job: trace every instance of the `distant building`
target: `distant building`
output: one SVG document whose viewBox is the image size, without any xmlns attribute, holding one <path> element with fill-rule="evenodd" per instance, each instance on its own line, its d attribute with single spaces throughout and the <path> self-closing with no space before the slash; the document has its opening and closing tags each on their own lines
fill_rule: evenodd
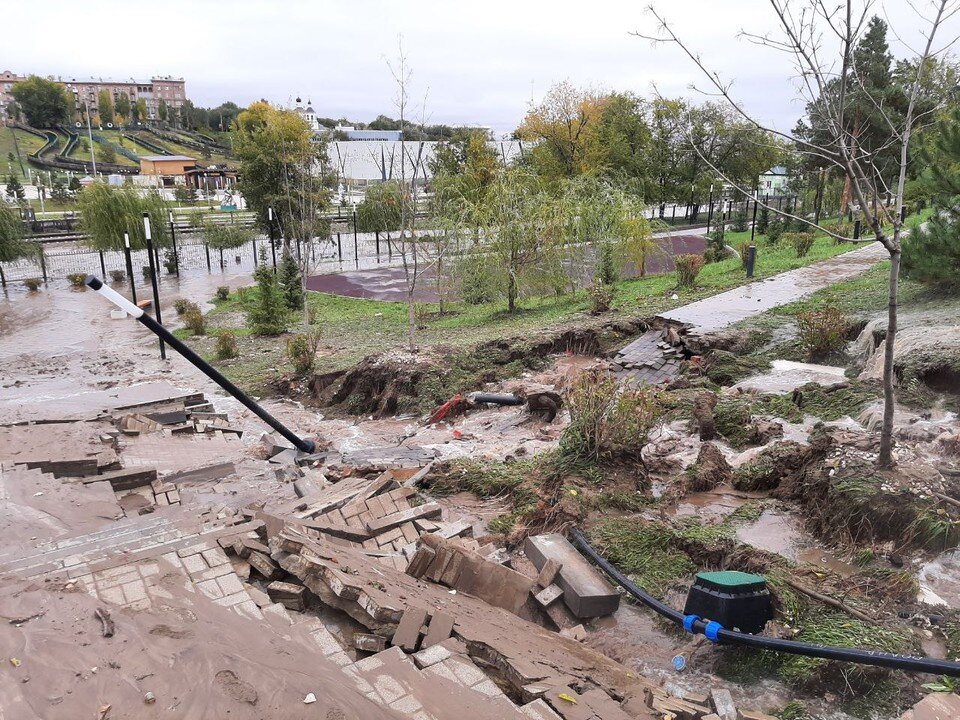
<svg viewBox="0 0 960 720">
<path fill-rule="evenodd" d="M 113 99 L 114 105 L 121 94 L 128 96 L 132 107 L 139 99 L 144 99 L 147 109 L 147 117 L 142 119 L 154 121 L 159 119 L 159 108 L 161 99 L 171 112 L 177 112 L 186 100 L 185 82 L 183 78 L 175 78 L 168 76 L 154 77 L 149 80 L 138 80 L 134 79 L 118 80 L 99 78 L 73 78 L 51 77 L 46 78 L 63 84 L 74 97 L 74 107 L 79 113 L 85 104 L 89 107 L 92 113 L 98 113 L 99 94 L 102 89 L 108 91 Z M 26 80 L 28 76 L 18 75 L 10 71 L 4 71 L 0 76 L 0 123 L 7 121 L 7 109 L 14 100 L 12 90 L 16 83 Z"/>
<path fill-rule="evenodd" d="M 782 196 L 787 194 L 787 184 L 789 183 L 790 177 L 786 168 L 782 166 L 775 166 L 766 172 L 760 175 L 758 179 L 758 187 L 760 195 Z"/>
<path fill-rule="evenodd" d="M 156 155 L 154 156 L 140 156 L 140 175 L 161 176 L 164 185 L 170 186 L 178 183 L 178 177 L 183 183 L 189 171 L 195 170 L 197 166 L 197 160 L 188 156 L 176 155 Z"/>
<path fill-rule="evenodd" d="M 320 127 L 315 110 L 312 107 L 312 103 L 308 99 L 306 107 L 301 106 L 301 98 L 297 96 L 296 101 L 297 105 L 294 107 L 293 112 L 297 113 L 310 127 L 315 132 L 319 131 Z"/>
</svg>

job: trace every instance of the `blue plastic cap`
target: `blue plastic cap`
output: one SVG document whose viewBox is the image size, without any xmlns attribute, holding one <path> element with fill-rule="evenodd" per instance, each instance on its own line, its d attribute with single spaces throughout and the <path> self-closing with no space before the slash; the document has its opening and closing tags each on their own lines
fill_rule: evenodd
<svg viewBox="0 0 960 720">
<path fill-rule="evenodd" d="M 704 630 L 704 635 L 710 640 L 714 642 L 718 642 L 718 637 L 719 631 L 723 630 L 723 626 L 719 623 L 714 621 L 709 621 Z"/>
<path fill-rule="evenodd" d="M 693 614 L 685 616 L 683 621 L 683 625 L 684 629 L 687 633 L 694 634 L 694 623 L 698 620 L 700 620 L 700 616 Z"/>
</svg>

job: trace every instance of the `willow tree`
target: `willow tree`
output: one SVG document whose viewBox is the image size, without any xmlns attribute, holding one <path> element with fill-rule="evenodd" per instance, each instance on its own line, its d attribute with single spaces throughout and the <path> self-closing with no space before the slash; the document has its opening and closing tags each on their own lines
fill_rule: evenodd
<svg viewBox="0 0 960 720">
<path fill-rule="evenodd" d="M 899 27 L 894 30 L 901 38 L 916 32 L 923 40 L 907 61 L 915 70 L 894 89 L 874 78 L 877 63 L 864 61 L 864 47 L 877 45 L 877 23 L 869 18 L 872 2 L 843 1 L 832 5 L 818 0 L 768 0 L 778 29 L 766 34 L 743 33 L 746 38 L 759 45 L 786 54 L 798 72 L 800 92 L 807 104 L 808 120 L 819 128 L 816 134 L 803 131 L 787 133 L 763 122 L 736 98 L 732 88 L 689 43 L 682 39 L 662 14 L 650 9 L 659 27 L 655 35 L 636 34 L 655 43 L 676 46 L 704 76 L 713 93 L 729 105 L 742 118 L 774 139 L 787 140 L 801 153 L 827 167 L 837 167 L 846 177 L 853 200 L 869 231 L 866 241 L 880 243 L 889 253 L 888 327 L 885 339 L 883 376 L 884 408 L 878 465 L 885 469 L 893 466 L 893 420 L 895 405 L 894 354 L 897 325 L 898 284 L 902 252 L 904 192 L 908 172 L 911 138 L 919 126 L 930 119 L 932 111 L 922 94 L 924 80 L 933 59 L 946 53 L 954 41 L 955 31 L 947 42 L 937 42 L 938 31 L 960 10 L 959 0 L 932 0 L 926 14 L 913 6 L 920 27 Z M 704 162 L 746 197 L 752 190 L 709 161 L 691 137 L 689 117 L 686 122 L 687 139 Z M 867 107 L 878 119 L 871 130 L 882 135 L 866 146 L 861 140 L 863 128 L 856 118 Z M 781 213 L 834 237 L 849 240 L 803 216 Z M 876 200 L 886 194 L 893 198 L 892 208 Z"/>
<path fill-rule="evenodd" d="M 0 202 L 0 262 L 11 262 L 38 252 L 39 246 L 23 240 L 24 226 L 18 212 L 7 204 Z M 0 278 L 5 282 L 2 266 L 0 266 Z"/>
<path fill-rule="evenodd" d="M 89 238 L 88 243 L 97 250 L 122 250 L 124 246 L 124 233 L 128 234 L 131 248 L 135 250 L 145 247 L 145 232 L 142 215 L 147 212 L 151 221 L 152 239 L 154 244 L 161 247 L 168 245 L 170 240 L 168 229 L 169 208 L 161 197 L 151 192 L 143 192 L 132 187 L 114 187 L 102 182 L 96 182 L 81 190 L 76 197 L 81 216 L 81 226 Z"/>
</svg>

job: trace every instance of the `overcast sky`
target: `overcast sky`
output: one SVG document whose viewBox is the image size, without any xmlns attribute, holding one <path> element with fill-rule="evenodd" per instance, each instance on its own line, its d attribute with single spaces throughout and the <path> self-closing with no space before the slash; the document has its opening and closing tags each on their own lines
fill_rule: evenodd
<svg viewBox="0 0 960 720">
<path fill-rule="evenodd" d="M 650 95 L 653 81 L 665 95 L 692 95 L 688 84 L 701 80 L 692 64 L 672 48 L 656 48 L 630 31 L 655 31 L 653 18 L 644 10 L 646 1 L 596 0 L 586 3 L 563 0 L 462 2 L 457 0 L 254 1 L 170 0 L 149 5 L 128 0 L 88 0 L 81 5 L 60 1 L 33 5 L 31 12 L 4 13 L 4 41 L 0 49 L 0 68 L 29 74 L 125 78 L 169 74 L 186 78 L 188 95 L 197 105 L 212 106 L 229 99 L 243 105 L 261 97 L 284 105 L 297 96 L 311 100 L 319 115 L 368 121 L 380 113 L 395 115 L 395 88 L 385 60 L 396 57 L 401 34 L 413 75 L 412 94 L 420 106 L 425 94 L 427 122 L 483 124 L 505 133 L 519 124 L 532 98 L 539 98 L 554 83 L 567 78 L 578 85 Z M 803 111 L 790 78 L 793 72 L 786 57 L 738 38 L 739 30 L 765 31 L 775 26 L 767 0 L 653 0 L 680 34 L 726 77 L 735 81 L 735 92 L 751 110 L 787 129 Z M 916 34 L 917 23 L 903 1 L 886 3 L 891 18 L 907 20 Z M 895 54 L 906 53 L 892 37 Z"/>
</svg>

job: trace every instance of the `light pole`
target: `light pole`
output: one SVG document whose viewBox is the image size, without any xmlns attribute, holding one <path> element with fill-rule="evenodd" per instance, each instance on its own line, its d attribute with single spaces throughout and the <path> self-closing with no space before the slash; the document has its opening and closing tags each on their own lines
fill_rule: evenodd
<svg viewBox="0 0 960 720">
<path fill-rule="evenodd" d="M 90 119 L 89 106 L 86 102 L 84 104 L 86 119 L 88 134 L 88 139 L 91 158 L 93 176 L 96 177 L 96 164 Z"/>
</svg>

